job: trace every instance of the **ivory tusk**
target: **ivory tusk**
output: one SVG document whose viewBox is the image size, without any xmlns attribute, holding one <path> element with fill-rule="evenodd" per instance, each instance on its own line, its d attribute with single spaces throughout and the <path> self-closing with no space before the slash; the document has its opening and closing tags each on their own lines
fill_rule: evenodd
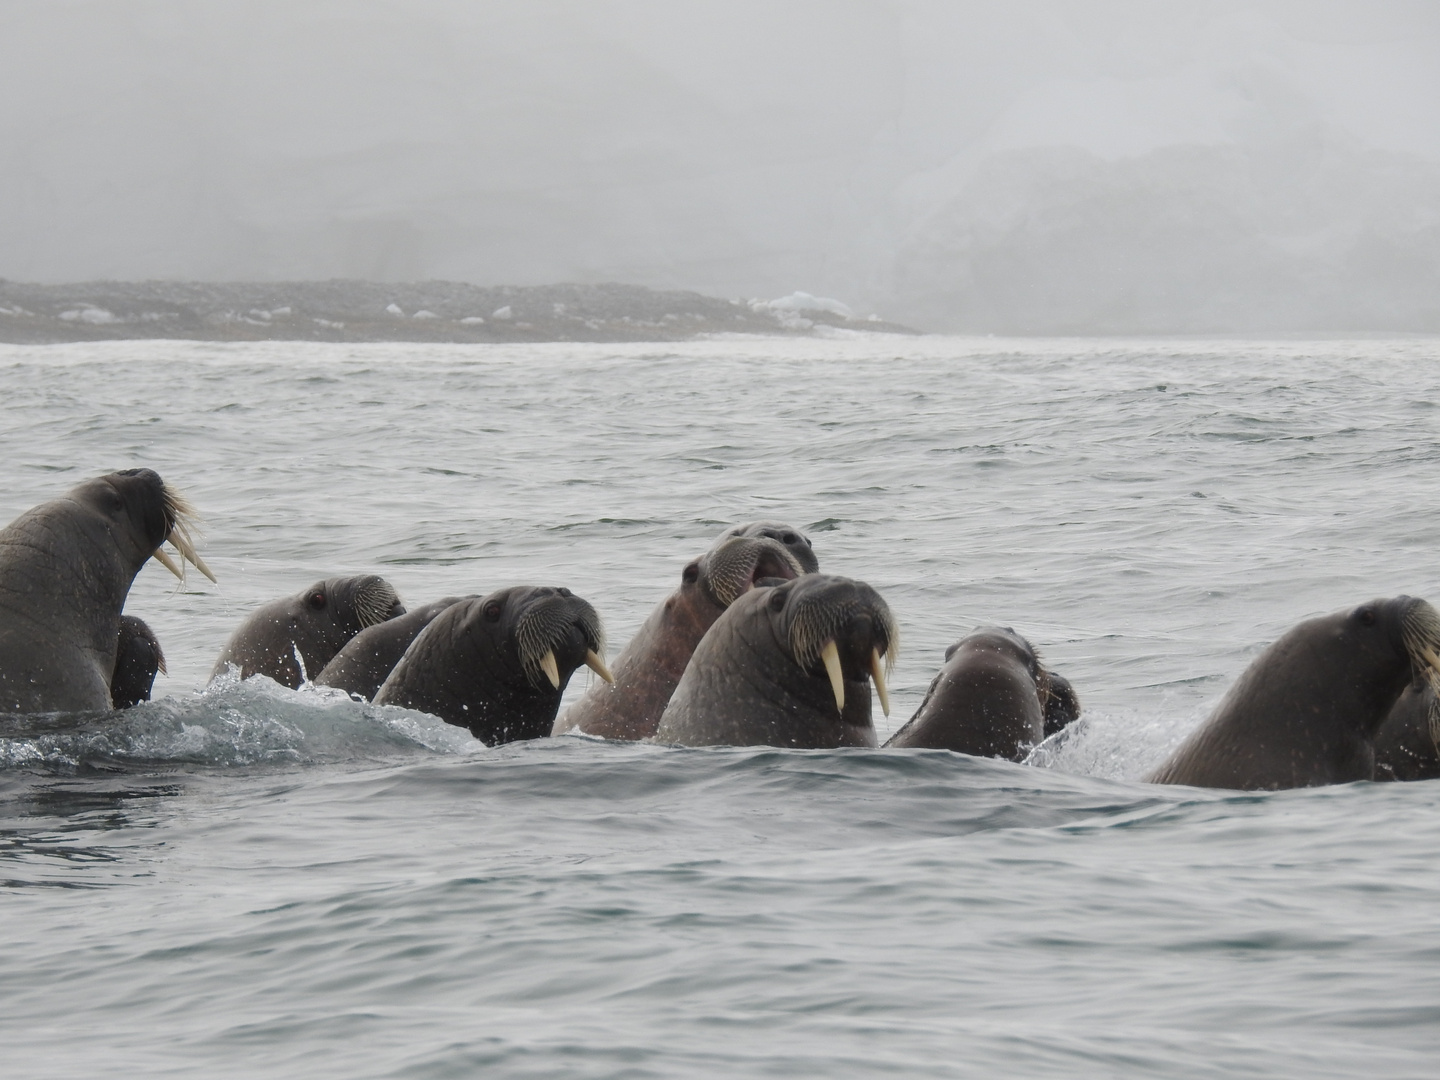
<svg viewBox="0 0 1440 1080">
<path fill-rule="evenodd" d="M 883 714 L 888 717 L 890 713 L 890 705 L 887 688 L 884 677 L 882 661 L 877 649 L 872 648 L 871 659 L 871 673 L 875 688 L 880 701 Z"/>
<path fill-rule="evenodd" d="M 556 659 L 553 650 L 546 653 L 540 660 L 540 666 L 548 678 L 554 688 L 558 689 L 560 685 L 560 678 Z"/>
<path fill-rule="evenodd" d="M 615 681 L 604 660 L 594 649 L 587 651 L 584 661 L 585 665 L 597 674 L 606 682 L 613 685 Z"/>
<path fill-rule="evenodd" d="M 820 656 L 824 664 L 829 676 L 836 704 L 839 711 L 843 713 L 845 697 L 844 679 L 837 647 L 835 641 L 831 638 L 820 651 Z"/>
<path fill-rule="evenodd" d="M 218 582 L 215 576 L 198 554 L 189 540 L 173 528 L 168 538 L 168 540 L 180 553 L 187 560 L 206 577 L 213 582 Z"/>
<path fill-rule="evenodd" d="M 184 581 L 184 574 L 169 555 L 164 552 L 162 548 L 157 548 L 153 553 L 151 557 L 157 561 L 172 573 L 178 580 Z"/>
</svg>

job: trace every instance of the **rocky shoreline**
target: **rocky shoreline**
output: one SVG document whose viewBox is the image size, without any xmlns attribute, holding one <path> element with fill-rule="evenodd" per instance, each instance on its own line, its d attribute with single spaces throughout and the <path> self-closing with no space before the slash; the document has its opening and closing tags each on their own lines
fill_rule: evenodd
<svg viewBox="0 0 1440 1080">
<path fill-rule="evenodd" d="M 907 334 L 917 331 L 872 317 L 859 319 L 842 304 L 797 293 L 777 301 L 734 301 L 681 291 L 662 291 L 622 284 L 482 287 L 442 281 L 396 284 L 343 280 L 280 283 L 122 282 L 40 285 L 0 281 L 0 343 L 32 344 L 106 340 L 175 339 L 215 341 L 265 340 L 466 342 L 557 341 L 671 341 L 718 333 L 810 335 L 833 328 Z"/>
</svg>

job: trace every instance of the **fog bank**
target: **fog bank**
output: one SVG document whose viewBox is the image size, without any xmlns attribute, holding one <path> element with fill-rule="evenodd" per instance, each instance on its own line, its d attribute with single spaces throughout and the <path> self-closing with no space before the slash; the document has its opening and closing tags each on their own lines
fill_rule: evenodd
<svg viewBox="0 0 1440 1080">
<path fill-rule="evenodd" d="M 0 51 L 0 277 L 46 282 L 108 278 L 457 280 L 486 285 L 617 281 L 730 296 L 778 297 L 801 289 L 930 329 L 1014 332 L 1440 330 L 1440 6 L 1428 3 L 955 3 L 900 0 L 471 3 L 458 0 L 222 0 L 202 5 L 171 0 L 8 0 Z"/>
</svg>

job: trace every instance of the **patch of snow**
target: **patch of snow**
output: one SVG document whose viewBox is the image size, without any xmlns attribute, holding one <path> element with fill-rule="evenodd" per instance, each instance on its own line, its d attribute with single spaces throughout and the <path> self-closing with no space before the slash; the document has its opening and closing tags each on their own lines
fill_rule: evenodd
<svg viewBox="0 0 1440 1080">
<path fill-rule="evenodd" d="M 386 307 L 385 311 L 392 316 L 400 317 L 404 317 L 404 312 L 397 304 L 392 302 Z"/>
<path fill-rule="evenodd" d="M 486 320 L 482 317 L 478 316 L 468 316 L 459 320 L 460 324 L 465 325 L 480 325 L 484 324 Z"/>
<path fill-rule="evenodd" d="M 292 314 L 292 308 L 289 306 L 284 306 L 275 309 L 271 309 L 269 313 L 270 317 L 283 316 L 287 316 Z"/>
<path fill-rule="evenodd" d="M 811 311 L 832 313 L 848 319 L 855 318 L 853 309 L 839 300 L 815 296 L 805 292 L 797 291 L 787 296 L 769 301 L 751 301 L 751 310 L 778 312 L 782 311 L 797 312 Z"/>
<path fill-rule="evenodd" d="M 338 322 L 318 317 L 315 317 L 311 320 L 316 324 L 324 328 L 335 329 L 341 329 L 346 325 L 342 322 Z"/>
<path fill-rule="evenodd" d="M 267 323 L 271 317 L 271 313 L 267 311 L 258 309 L 251 309 L 249 313 L 253 320 L 259 320 Z"/>
<path fill-rule="evenodd" d="M 499 320 L 509 320 L 513 318 L 513 313 L 510 304 L 497 309 L 493 312 L 491 318 Z"/>
<path fill-rule="evenodd" d="M 93 325 L 105 325 L 124 321 L 105 309 L 92 306 L 87 306 L 82 309 L 72 309 L 61 313 L 59 317 L 66 321 L 78 321 Z"/>
<path fill-rule="evenodd" d="M 411 317 L 415 319 L 433 319 L 438 317 L 435 313 L 426 309 L 422 309 L 415 312 Z"/>
</svg>

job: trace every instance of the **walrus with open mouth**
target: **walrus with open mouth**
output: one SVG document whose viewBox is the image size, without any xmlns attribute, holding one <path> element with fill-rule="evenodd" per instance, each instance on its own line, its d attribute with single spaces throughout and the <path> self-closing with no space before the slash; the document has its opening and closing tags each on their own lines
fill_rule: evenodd
<svg viewBox="0 0 1440 1080">
<path fill-rule="evenodd" d="M 1373 779 L 1375 775 L 1374 737 L 1402 694 L 1412 684 L 1440 685 L 1440 612 L 1423 600 L 1400 595 L 1300 623 L 1271 645 L 1246 669 L 1211 716 L 1148 780 L 1158 783 L 1253 790 L 1304 787 Z"/>
<path fill-rule="evenodd" d="M 167 541 L 198 570 L 215 580 L 190 541 L 195 512 L 149 468 L 118 471 L 80 484 L 60 498 L 34 507 L 0 531 L 0 712 L 23 713 L 112 709 L 111 681 L 115 671 L 121 614 L 131 584 L 144 563 L 152 557 L 183 579 L 180 568 L 161 548 Z"/>
<path fill-rule="evenodd" d="M 402 615 L 365 628 L 350 639 L 313 680 L 318 685 L 339 688 L 370 701 L 414 640 L 435 617 L 459 600 L 476 598 L 472 597 L 447 597 L 422 607 L 410 609 Z"/>
<path fill-rule="evenodd" d="M 684 566 L 680 587 L 656 608 L 616 660 L 614 686 L 596 682 L 556 723 L 554 734 L 575 730 L 609 739 L 633 741 L 651 737 L 696 647 L 718 617 L 739 597 L 765 578 L 794 579 L 805 571 L 790 547 L 770 536 L 731 536 L 727 531 L 707 553 Z M 781 535 L 790 535 L 808 551 L 809 543 L 798 532 L 779 525 Z M 772 523 L 757 523 L 754 528 L 764 529 Z"/>
<path fill-rule="evenodd" d="M 230 637 L 211 672 L 211 680 L 233 666 L 242 679 L 261 673 L 292 689 L 298 689 L 304 680 L 318 675 L 336 654 L 361 630 L 406 613 L 392 585 L 377 575 L 327 578 L 294 595 L 270 602 L 253 612 Z"/>
<path fill-rule="evenodd" d="M 946 649 L 944 665 L 936 675 L 915 715 L 884 745 L 888 747 L 944 749 L 973 755 L 1020 761 L 1050 733 L 1047 718 L 1050 708 L 1052 677 L 1031 643 L 1008 627 L 983 627 Z M 1054 709 L 1052 724 L 1069 718 L 1070 702 Z M 1078 713 L 1078 701 L 1070 689 L 1073 711 Z"/>
<path fill-rule="evenodd" d="M 884 670 L 892 663 L 899 635 L 887 604 L 871 586 L 839 576 L 815 574 L 753 589 L 733 602 L 700 642 L 661 719 L 654 741 L 682 745 L 767 745 L 798 748 L 871 747 L 878 745 L 871 714 L 871 681 L 887 716 L 889 704 Z"/>
<path fill-rule="evenodd" d="M 593 606 L 564 588 L 516 586 L 483 597 L 461 600 L 447 607 L 417 636 L 374 697 L 375 704 L 400 706 L 431 713 L 451 724 L 468 728 L 475 737 L 492 746 L 519 740 L 549 737 L 563 691 L 575 669 L 587 665 L 607 682 L 612 678 L 605 663 L 603 629 Z"/>
</svg>

